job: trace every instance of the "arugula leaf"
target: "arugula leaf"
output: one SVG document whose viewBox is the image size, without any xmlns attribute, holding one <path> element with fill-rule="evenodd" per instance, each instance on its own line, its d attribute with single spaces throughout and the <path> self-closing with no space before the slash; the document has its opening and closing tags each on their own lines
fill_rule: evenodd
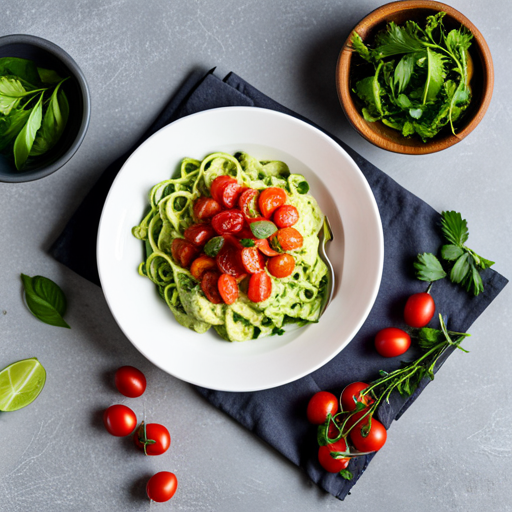
<svg viewBox="0 0 512 512">
<path fill-rule="evenodd" d="M 425 253 L 421 254 L 418 254 L 417 259 L 414 264 L 414 268 L 416 269 L 416 277 L 421 280 L 431 282 L 441 279 L 446 277 L 446 273 L 436 256 L 430 253 Z"/>
<path fill-rule="evenodd" d="M 439 12 L 435 15 L 427 17 L 427 21 L 425 29 L 425 32 L 434 44 L 440 44 L 441 40 L 436 42 L 434 38 L 434 34 L 433 34 L 436 29 L 442 29 L 443 25 L 443 19 L 446 14 L 445 12 Z"/>
<path fill-rule="evenodd" d="M 32 110 L 25 125 L 16 138 L 14 145 L 14 155 L 16 168 L 20 170 L 28 158 L 36 136 L 36 134 L 41 125 L 42 119 L 42 102 L 44 93 L 42 93 L 36 105 Z"/>
<path fill-rule="evenodd" d="M 55 326 L 70 328 L 70 326 L 64 321 L 63 316 L 66 311 L 66 299 L 63 292 L 58 285 L 49 279 L 41 276 L 30 277 L 21 273 L 22 282 L 25 290 L 25 297 L 27 305 L 34 316 L 45 323 Z"/>
<path fill-rule="evenodd" d="M 353 476 L 352 471 L 351 473 L 348 469 L 344 469 L 339 472 L 340 476 L 347 480 L 352 480 Z"/>
<path fill-rule="evenodd" d="M 455 245 L 449 244 L 451 245 L 446 245 L 442 246 L 441 251 L 441 255 L 444 260 L 450 261 L 454 261 L 458 259 L 463 253 L 464 252 L 462 248 L 456 245 Z"/>
<path fill-rule="evenodd" d="M 469 253 L 465 253 L 460 257 L 458 258 L 450 273 L 450 278 L 452 282 L 458 283 L 462 282 L 470 270 L 470 263 L 469 259 L 470 257 Z"/>
<path fill-rule="evenodd" d="M 447 240 L 453 244 L 460 247 L 467 241 L 469 234 L 467 226 L 467 221 L 463 219 L 459 212 L 451 211 L 443 211 L 442 214 L 441 224 L 443 233 Z"/>
</svg>

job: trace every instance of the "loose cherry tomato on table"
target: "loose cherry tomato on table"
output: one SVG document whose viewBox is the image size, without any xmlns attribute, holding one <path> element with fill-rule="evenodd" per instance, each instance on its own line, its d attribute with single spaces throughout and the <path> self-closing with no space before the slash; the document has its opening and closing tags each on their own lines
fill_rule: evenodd
<svg viewBox="0 0 512 512">
<path fill-rule="evenodd" d="M 275 210 L 281 206 L 285 203 L 287 198 L 286 193 L 283 189 L 276 187 L 270 187 L 260 192 L 258 199 L 258 205 L 260 210 L 262 214 L 266 219 L 270 219 Z"/>
<path fill-rule="evenodd" d="M 208 300 L 214 304 L 221 304 L 223 301 L 218 289 L 218 282 L 220 275 L 220 273 L 216 271 L 206 271 L 203 275 L 201 282 L 201 288 Z"/>
<path fill-rule="evenodd" d="M 241 260 L 244 267 L 248 274 L 253 274 L 263 271 L 265 267 L 265 258 L 256 246 L 252 247 L 243 248 L 241 252 Z"/>
<path fill-rule="evenodd" d="M 115 385 L 119 392 L 125 396 L 133 398 L 141 396 L 145 392 L 146 386 L 146 379 L 143 373 L 135 367 L 129 366 L 123 366 L 116 371 L 115 378 Z"/>
<path fill-rule="evenodd" d="M 261 214 L 258 209 L 258 201 L 259 191 L 252 189 L 248 188 L 242 192 L 239 198 L 238 204 L 242 213 L 246 219 L 251 219 L 261 217 Z"/>
<path fill-rule="evenodd" d="M 238 287 L 236 279 L 232 275 L 226 274 L 222 274 L 218 280 L 218 288 L 220 295 L 225 303 L 229 305 L 234 303 L 237 299 L 239 294 Z"/>
<path fill-rule="evenodd" d="M 174 260 L 181 266 L 185 268 L 189 267 L 194 259 L 199 255 L 199 249 L 193 244 L 189 241 L 184 239 L 179 238 L 175 238 L 172 242 L 171 247 L 171 252 Z"/>
<path fill-rule="evenodd" d="M 345 458 L 336 459 L 331 456 L 331 452 L 347 452 L 347 446 L 345 441 L 343 438 L 333 443 L 332 443 L 319 447 L 318 456 L 319 464 L 327 471 L 333 473 L 338 473 L 347 467 L 350 461 L 350 458 L 344 457 Z"/>
<path fill-rule="evenodd" d="M 226 210 L 216 215 L 212 219 L 212 226 L 215 231 L 220 235 L 230 234 L 233 235 L 241 231 L 244 225 L 244 218 L 241 211 L 232 209 L 234 210 Z"/>
<path fill-rule="evenodd" d="M 309 422 L 313 424 L 320 425 L 325 424 L 328 414 L 335 415 L 338 410 L 338 399 L 334 394 L 325 391 L 321 391 L 312 396 L 308 404 L 307 411 L 307 417 Z"/>
<path fill-rule="evenodd" d="M 267 269 L 271 275 L 277 278 L 284 278 L 290 276 L 293 272 L 295 268 L 295 260 L 293 256 L 289 254 L 280 254 L 268 260 Z"/>
<path fill-rule="evenodd" d="M 277 227 L 280 228 L 290 227 L 297 223 L 299 219 L 299 214 L 297 208 L 292 205 L 283 205 L 275 211 L 273 216 L 273 220 Z"/>
<path fill-rule="evenodd" d="M 112 435 L 118 437 L 123 437 L 132 433 L 137 424 L 137 419 L 135 413 L 129 408 L 121 404 L 116 404 L 106 409 L 103 416 L 103 422 L 108 432 Z"/>
<path fill-rule="evenodd" d="M 434 315 L 435 311 L 435 304 L 432 296 L 427 292 L 415 294 L 409 297 L 404 308 L 404 320 L 410 327 L 419 328 L 426 326 L 430 322 Z"/>
<path fill-rule="evenodd" d="M 157 456 L 166 452 L 170 446 L 171 440 L 169 432 L 165 426 L 153 423 L 147 424 L 143 422 L 135 432 L 133 438 L 136 446 L 147 455 L 152 456 Z"/>
<path fill-rule="evenodd" d="M 400 329 L 392 327 L 388 327 L 378 332 L 375 338 L 375 348 L 380 355 L 384 357 L 396 357 L 405 353 L 409 348 L 411 343 L 411 339 L 408 333 Z"/>
<path fill-rule="evenodd" d="M 214 237 L 216 233 L 211 225 L 203 223 L 204 224 L 194 224 L 190 226 L 185 230 L 184 235 L 185 239 L 191 242 L 197 246 L 204 246 L 208 240 Z"/>
<path fill-rule="evenodd" d="M 161 503 L 170 500 L 176 492 L 178 484 L 176 476 L 170 472 L 162 471 L 152 476 L 148 482 L 146 487 L 146 491 L 149 499 Z"/>
<path fill-rule="evenodd" d="M 204 254 L 201 255 L 192 262 L 190 269 L 192 276 L 200 282 L 205 272 L 211 270 L 217 270 L 217 265 L 215 259 Z"/>
<path fill-rule="evenodd" d="M 387 432 L 384 426 L 377 419 L 371 418 L 371 428 L 366 436 L 363 435 L 366 431 L 368 424 L 366 421 L 362 421 L 355 426 L 350 432 L 349 435 L 352 442 L 357 450 L 363 452 L 379 451 L 385 443 L 387 438 Z"/>
<path fill-rule="evenodd" d="M 247 294 L 250 301 L 257 303 L 265 301 L 271 296 L 272 292 L 272 284 L 270 276 L 263 271 L 252 275 L 249 281 L 249 285 Z"/>
<path fill-rule="evenodd" d="M 205 220 L 210 219 L 214 216 L 222 211 L 222 206 L 215 199 L 206 197 L 200 197 L 195 203 L 193 207 L 193 212 L 195 217 L 199 220 Z"/>
<path fill-rule="evenodd" d="M 303 244 L 303 238 L 300 232 L 292 227 L 288 227 L 279 229 L 275 234 L 270 237 L 270 244 L 272 248 L 279 252 L 291 251 L 297 249 L 301 248 Z"/>
<path fill-rule="evenodd" d="M 346 386 L 343 391 L 341 395 L 341 404 L 343 411 L 352 411 L 356 409 L 357 405 L 355 400 L 362 403 L 367 406 L 372 404 L 375 400 L 369 395 L 362 396 L 359 394 L 370 386 L 363 382 L 355 382 Z"/>
</svg>

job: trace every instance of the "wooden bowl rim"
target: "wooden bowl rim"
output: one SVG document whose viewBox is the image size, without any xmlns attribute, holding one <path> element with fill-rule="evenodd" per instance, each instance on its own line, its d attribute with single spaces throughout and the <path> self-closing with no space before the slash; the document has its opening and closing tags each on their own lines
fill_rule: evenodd
<svg viewBox="0 0 512 512">
<path fill-rule="evenodd" d="M 359 22 L 351 31 L 339 55 L 336 71 L 336 83 L 339 100 L 347 118 L 354 128 L 369 142 L 383 149 L 396 153 L 416 155 L 434 153 L 450 147 L 463 139 L 472 132 L 483 118 L 488 108 L 492 97 L 494 82 L 494 71 L 492 57 L 488 46 L 483 36 L 473 23 L 461 13 L 449 5 L 434 1 L 405 0 L 389 3 L 374 10 Z M 353 52 L 350 48 L 350 42 L 353 32 L 363 27 L 372 27 L 388 16 L 404 10 L 428 9 L 443 11 L 470 30 L 482 57 L 483 72 L 482 99 L 479 106 L 472 119 L 466 127 L 455 135 L 450 134 L 440 139 L 431 141 L 417 146 L 411 146 L 398 143 L 373 131 L 359 112 L 352 98 L 350 87 L 350 65 Z"/>
</svg>

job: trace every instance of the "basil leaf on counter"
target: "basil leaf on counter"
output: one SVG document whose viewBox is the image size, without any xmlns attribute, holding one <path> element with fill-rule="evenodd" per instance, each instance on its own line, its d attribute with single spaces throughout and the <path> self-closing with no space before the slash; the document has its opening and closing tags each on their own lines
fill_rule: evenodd
<svg viewBox="0 0 512 512">
<path fill-rule="evenodd" d="M 41 126 L 42 118 L 42 102 L 44 93 L 42 93 L 36 105 L 32 110 L 28 119 L 25 125 L 17 137 L 14 144 L 14 155 L 16 168 L 20 170 L 28 158 L 38 131 Z"/>
<path fill-rule="evenodd" d="M 258 221 L 250 223 L 250 228 L 254 236 L 259 239 L 265 239 L 272 235 L 277 231 L 277 227 L 273 222 L 264 220 L 266 221 Z"/>
<path fill-rule="evenodd" d="M 71 328 L 63 319 L 67 306 L 66 298 L 60 287 L 48 278 L 41 276 L 30 277 L 21 273 L 21 277 L 25 292 L 25 297 L 27 305 L 32 314 L 41 321 L 50 325 L 68 328 Z"/>
</svg>

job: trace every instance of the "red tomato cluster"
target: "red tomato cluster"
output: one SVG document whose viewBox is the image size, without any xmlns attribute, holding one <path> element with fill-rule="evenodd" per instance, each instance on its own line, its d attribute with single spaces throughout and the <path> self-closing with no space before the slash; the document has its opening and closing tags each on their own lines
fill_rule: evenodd
<svg viewBox="0 0 512 512">
<path fill-rule="evenodd" d="M 222 175 L 213 180 L 210 191 L 212 197 L 199 197 L 192 206 L 196 222 L 185 230 L 183 238 L 174 239 L 171 245 L 172 258 L 182 267 L 189 268 L 194 278 L 200 282 L 202 290 L 209 301 L 215 304 L 231 304 L 237 300 L 239 293 L 238 284 L 248 278 L 248 297 L 253 303 L 268 300 L 272 292 L 272 282 L 267 272 L 277 278 L 286 278 L 294 272 L 295 258 L 286 252 L 298 249 L 303 246 L 303 237 L 293 226 L 299 219 L 299 212 L 293 205 L 285 204 L 287 200 L 286 192 L 282 188 L 270 187 L 262 191 L 241 186 L 233 177 Z M 253 223 L 263 224 L 263 230 L 251 229 Z M 211 241 L 215 249 L 204 246 Z"/>
<path fill-rule="evenodd" d="M 146 424 L 142 422 L 136 430 L 137 418 L 133 410 L 123 404 L 116 404 L 106 409 L 103 416 L 104 425 L 110 434 L 117 437 L 124 437 L 133 433 L 134 444 L 146 455 L 155 456 L 165 453 L 170 448 L 171 440 L 169 432 L 165 426 L 154 423 Z M 132 398 L 139 397 L 146 391 L 146 379 L 143 373 L 131 366 L 123 366 L 117 370 L 115 377 L 115 385 L 119 392 L 125 396 Z M 173 473 L 163 471 L 152 476 L 147 485 L 146 489 L 148 497 L 152 500 L 158 502 L 168 501 L 174 494 L 177 488 L 177 479 Z"/>
</svg>

